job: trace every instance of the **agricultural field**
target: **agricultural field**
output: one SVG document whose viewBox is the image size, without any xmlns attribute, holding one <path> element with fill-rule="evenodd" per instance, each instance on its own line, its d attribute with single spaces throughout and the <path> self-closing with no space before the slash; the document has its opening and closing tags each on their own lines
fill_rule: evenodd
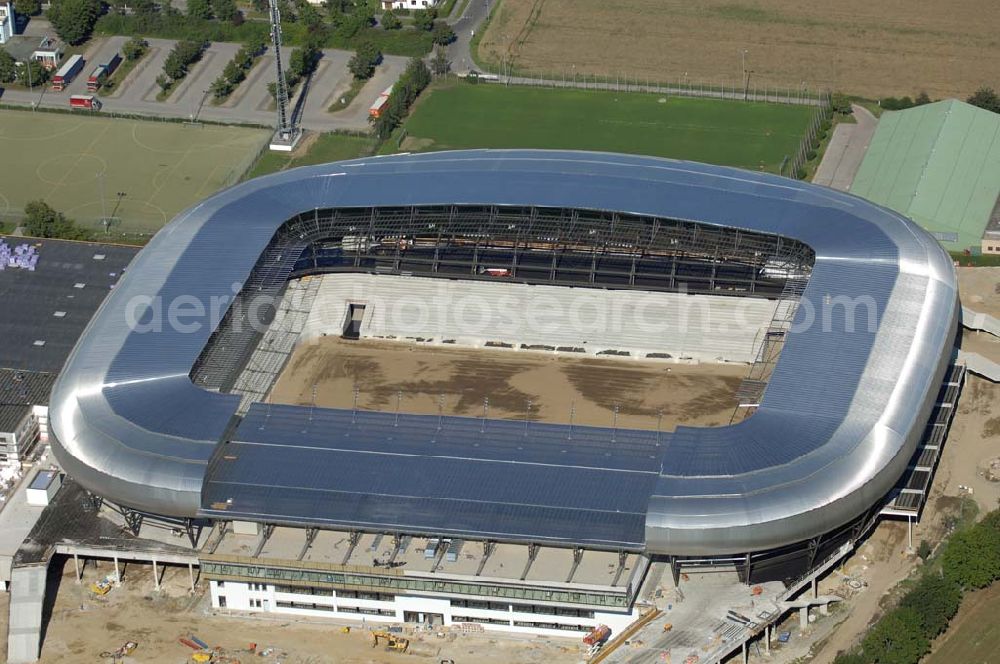
<svg viewBox="0 0 1000 664">
<path fill-rule="evenodd" d="M 786 155 L 793 155 L 815 110 L 811 107 L 670 97 L 651 94 L 520 87 L 455 82 L 434 87 L 417 104 L 405 126 L 407 136 L 399 146 L 404 152 L 472 148 L 536 148 L 597 150 L 661 156 L 777 172 Z"/>
<path fill-rule="evenodd" d="M 738 85 L 743 76 L 742 52 L 747 49 L 746 62 L 752 85 L 788 88 L 824 88 L 877 99 L 886 96 L 914 95 L 923 89 L 935 98 L 951 96 L 965 97 L 982 85 L 998 85 L 996 64 L 1000 58 L 1000 17 L 995 0 L 920 0 L 898 1 L 842 0 L 836 3 L 806 2 L 799 0 L 631 0 L 501 0 L 477 53 L 482 64 L 496 63 L 509 52 L 516 70 L 565 75 L 588 73 L 675 82 L 685 79 L 716 85 Z"/>
<path fill-rule="evenodd" d="M 184 208 L 239 180 L 271 135 L 266 130 L 119 119 L 76 115 L 4 110 L 0 130 L 0 172 L 0 223 L 18 221 L 27 202 L 39 198 L 87 228 L 100 229 L 102 217 L 113 215 L 121 221 L 112 228 L 113 232 L 132 234 L 154 233 Z M 124 193 L 119 205 L 118 191 Z"/>
</svg>

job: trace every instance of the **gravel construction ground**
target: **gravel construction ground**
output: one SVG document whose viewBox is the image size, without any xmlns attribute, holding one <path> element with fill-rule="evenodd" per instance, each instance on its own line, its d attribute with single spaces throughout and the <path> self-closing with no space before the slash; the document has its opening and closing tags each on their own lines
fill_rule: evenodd
<svg viewBox="0 0 1000 664">
<path fill-rule="evenodd" d="M 102 597 L 95 597 L 87 587 L 113 570 L 111 561 L 104 561 L 98 569 L 88 562 L 83 584 L 75 584 L 72 560 L 58 559 L 49 577 L 49 586 L 58 588 L 45 637 L 40 664 L 112 661 L 99 657 L 101 652 L 112 651 L 130 639 L 140 645 L 122 664 L 141 662 L 153 664 L 191 663 L 193 651 L 177 641 L 195 634 L 213 647 L 220 646 L 231 659 L 225 661 L 259 662 L 263 664 L 437 664 L 444 659 L 485 664 L 571 664 L 581 661 L 582 645 L 578 639 L 546 639 L 457 634 L 406 633 L 412 644 L 405 655 L 372 648 L 368 629 L 359 622 L 343 622 L 352 629 L 346 634 L 328 620 L 312 620 L 291 616 L 246 616 L 216 615 L 210 607 L 206 582 L 202 581 L 195 595 L 188 594 L 188 569 L 167 567 L 161 592 L 154 592 L 150 566 L 126 565 L 123 586 Z M 6 601 L 0 615 L 0 629 L 6 635 Z M 0 646 L 0 661 L 5 661 L 6 639 Z M 257 656 L 248 651 L 250 643 L 257 644 Z"/>
<path fill-rule="evenodd" d="M 675 82 L 688 75 L 692 81 L 733 85 L 743 80 L 742 51 L 747 50 L 747 64 L 752 84 L 812 89 L 825 88 L 871 97 L 914 95 L 924 89 L 933 97 L 966 96 L 982 85 L 996 85 L 996 63 L 1000 57 L 1000 16 L 994 0 L 881 0 L 842 0 L 836 4 L 795 0 L 618 0 L 498 0 L 502 2 L 479 46 L 479 59 L 494 63 L 510 52 L 516 69 L 551 74 L 571 72 L 605 75 L 626 75 Z"/>
<path fill-rule="evenodd" d="M 440 402 L 443 414 L 481 417 L 488 396 L 490 418 L 524 419 L 527 402 L 531 402 L 530 418 L 535 421 L 569 423 L 571 408 L 575 408 L 574 422 L 581 425 L 612 426 L 618 406 L 618 427 L 655 429 L 662 409 L 662 430 L 670 430 L 679 425 L 718 426 L 728 422 L 735 406 L 735 392 L 747 369 L 739 364 L 710 364 L 688 365 L 613 359 L 579 358 L 563 355 L 481 349 L 461 349 L 382 341 L 348 341 L 335 337 L 321 337 L 297 348 L 271 393 L 272 402 L 309 405 L 315 385 L 317 407 L 352 408 L 355 386 L 358 390 L 358 408 L 394 412 L 399 392 L 401 413 L 438 414 Z"/>
<path fill-rule="evenodd" d="M 401 144 L 402 151 L 418 151 L 471 148 L 531 148 L 600 150 L 667 157 L 777 172 L 786 155 L 794 154 L 815 110 L 811 107 L 703 99 L 665 97 L 654 94 L 586 90 L 550 89 L 455 82 L 439 85 L 418 102 L 406 125 L 408 136 Z"/>
<path fill-rule="evenodd" d="M 100 218 L 113 212 L 121 221 L 112 230 L 133 233 L 155 232 L 183 209 L 235 181 L 243 174 L 271 134 L 264 130 L 203 125 L 196 127 L 175 123 L 104 118 L 99 116 L 56 114 L 4 110 L 0 131 L 0 154 L 18 156 L 0 160 L 0 220 L 19 220 L 26 202 L 39 198 L 89 228 L 101 230 Z M 116 209 L 117 192 L 125 193 Z"/>
</svg>

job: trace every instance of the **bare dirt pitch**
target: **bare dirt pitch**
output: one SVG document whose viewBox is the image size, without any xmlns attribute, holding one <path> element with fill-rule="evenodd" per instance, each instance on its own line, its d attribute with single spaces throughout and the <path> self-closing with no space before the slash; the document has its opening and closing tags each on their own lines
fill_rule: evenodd
<svg viewBox="0 0 1000 664">
<path fill-rule="evenodd" d="M 494 63 L 512 46 L 515 68 L 539 72 L 637 76 L 663 82 L 683 80 L 686 73 L 692 82 L 738 85 L 743 76 L 741 54 L 745 48 L 752 82 L 790 88 L 826 88 L 874 98 L 915 94 L 924 89 L 933 97 L 957 96 L 963 98 L 982 85 L 996 85 L 996 64 L 1000 57 L 1000 17 L 995 0 L 879 0 L 842 0 L 836 4 L 795 0 L 617 0 L 502 0 L 480 45 L 479 58 Z"/>
<path fill-rule="evenodd" d="M 437 414 L 440 398 L 444 415 L 482 416 L 484 399 L 488 397 L 490 418 L 524 419 L 529 399 L 531 420 L 568 424 L 571 408 L 575 408 L 575 424 L 612 427 L 615 405 L 619 406 L 618 427 L 655 429 L 661 410 L 663 431 L 680 425 L 715 426 L 727 424 L 736 404 L 735 393 L 747 367 L 737 364 L 711 364 L 687 365 L 619 359 L 603 359 L 484 349 L 466 349 L 372 340 L 348 341 L 335 337 L 322 337 L 299 346 L 271 392 L 272 402 L 309 405 L 315 385 L 317 407 L 352 408 L 355 386 L 358 390 L 358 408 L 394 412 L 398 393 L 401 413 Z"/>
</svg>

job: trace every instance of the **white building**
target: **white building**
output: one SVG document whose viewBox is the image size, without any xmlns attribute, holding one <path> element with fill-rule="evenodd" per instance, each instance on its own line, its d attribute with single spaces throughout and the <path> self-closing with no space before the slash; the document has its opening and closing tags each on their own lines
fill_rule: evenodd
<svg viewBox="0 0 1000 664">
<path fill-rule="evenodd" d="M 637 554 L 496 543 L 469 542 L 315 530 L 310 541 L 308 530 L 278 527 L 255 536 L 234 534 L 238 529 L 229 530 L 213 553 L 200 556 L 201 574 L 209 580 L 212 607 L 228 611 L 294 615 L 385 624 L 408 624 L 577 638 L 603 623 L 616 634 L 621 632 L 641 614 L 634 602 L 648 566 L 648 559 Z M 248 544 L 253 550 L 255 543 L 261 549 L 253 558 L 246 555 Z"/>
<path fill-rule="evenodd" d="M 382 0 L 382 6 L 384 10 L 392 9 L 395 10 L 405 9 L 409 10 L 424 9 L 437 5 L 437 0 Z"/>
<path fill-rule="evenodd" d="M 5 44 L 15 34 L 16 22 L 12 4 L 9 2 L 0 2 L 0 44 Z"/>
</svg>

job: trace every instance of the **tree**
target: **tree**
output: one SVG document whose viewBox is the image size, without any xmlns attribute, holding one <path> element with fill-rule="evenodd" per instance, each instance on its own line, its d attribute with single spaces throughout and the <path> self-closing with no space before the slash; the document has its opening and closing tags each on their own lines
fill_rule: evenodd
<svg viewBox="0 0 1000 664">
<path fill-rule="evenodd" d="M 169 88 L 172 83 L 171 77 L 166 74 L 159 74 L 155 80 L 156 84 L 165 92 Z"/>
<path fill-rule="evenodd" d="M 221 21 L 232 22 L 239 12 L 234 0 L 211 0 L 211 4 L 212 10 L 216 18 Z"/>
<path fill-rule="evenodd" d="M 855 653 L 839 653 L 832 664 L 869 664 L 869 660 L 862 655 Z"/>
<path fill-rule="evenodd" d="M 35 16 L 41 13 L 42 7 L 41 0 L 14 0 L 14 9 L 17 14 L 28 16 Z"/>
<path fill-rule="evenodd" d="M 269 10 L 269 4 L 268 0 L 251 0 L 251 5 L 255 11 L 264 14 L 268 14 Z"/>
<path fill-rule="evenodd" d="M 998 113 L 1000 113 L 1000 99 L 993 88 L 984 86 L 979 89 L 971 96 L 967 100 L 968 103 L 978 107 Z"/>
<path fill-rule="evenodd" d="M 376 66 L 382 61 L 382 55 L 378 48 L 371 42 L 365 42 L 360 44 L 355 54 L 348 63 L 348 68 L 351 72 L 356 80 L 364 80 L 369 78 L 374 74 Z"/>
<path fill-rule="evenodd" d="M 929 649 L 929 641 L 923 632 L 919 615 L 911 608 L 897 608 L 886 614 L 871 630 L 863 641 L 864 659 L 882 664 L 915 664 Z"/>
<path fill-rule="evenodd" d="M 70 44 L 79 44 L 89 38 L 101 10 L 100 0 L 53 0 L 48 13 L 48 17 L 60 38 Z"/>
<path fill-rule="evenodd" d="M 913 103 L 917 106 L 925 105 L 933 102 L 932 100 L 926 91 L 921 91 L 915 99 Z"/>
<path fill-rule="evenodd" d="M 131 61 L 137 60 L 144 55 L 148 48 L 148 42 L 144 39 L 140 37 L 133 37 L 123 45 L 122 50 L 125 59 Z"/>
<path fill-rule="evenodd" d="M 17 77 L 17 63 L 13 56 L 12 56 L 4 50 L 0 49 L 0 83 L 11 83 L 15 81 Z"/>
<path fill-rule="evenodd" d="M 962 598 L 961 592 L 957 585 L 936 574 L 926 574 L 920 580 L 906 595 L 900 603 L 900 607 L 913 609 L 919 617 L 926 637 L 933 638 L 944 631 L 951 619 L 957 611 Z"/>
<path fill-rule="evenodd" d="M 433 26 L 433 40 L 435 44 L 442 45 L 446 45 L 452 42 L 456 39 L 455 31 L 444 21 L 436 21 Z"/>
<path fill-rule="evenodd" d="M 188 0 L 187 5 L 187 14 L 189 17 L 206 20 L 213 18 L 213 10 L 211 0 Z"/>
<path fill-rule="evenodd" d="M 321 57 L 321 53 L 318 47 L 314 44 L 309 43 L 293 51 L 290 57 L 288 69 L 296 77 L 296 81 L 300 78 L 306 77 L 313 72 Z M 292 82 L 290 80 L 287 85 L 292 86 Z"/>
<path fill-rule="evenodd" d="M 35 60 L 30 60 L 18 66 L 17 79 L 18 83 L 25 86 L 38 86 L 43 84 L 50 78 L 50 71 Z"/>
<path fill-rule="evenodd" d="M 86 239 L 91 235 L 84 229 L 78 228 L 73 221 L 65 217 L 62 213 L 55 210 L 42 200 L 32 200 L 25 207 L 25 218 L 23 224 L 26 234 L 31 236 L 43 238 Z"/>
<path fill-rule="evenodd" d="M 451 63 L 447 56 L 446 51 L 442 48 L 439 47 L 435 49 L 435 53 L 430 64 L 430 68 L 434 75 L 441 76 L 447 75 L 450 71 Z"/>
<path fill-rule="evenodd" d="M 434 26 L 435 13 L 431 10 L 427 9 L 418 9 L 413 14 L 413 24 L 416 29 L 428 31 L 432 30 Z"/>
<path fill-rule="evenodd" d="M 922 539 L 919 544 L 916 552 L 918 556 L 922 561 L 926 562 L 930 556 L 932 552 L 932 547 L 928 541 Z"/>
<path fill-rule="evenodd" d="M 990 584 L 1000 576 L 1000 541 L 994 529 L 978 525 L 956 533 L 949 540 L 942 555 L 942 567 L 945 578 L 965 589 L 982 588 Z"/>
<path fill-rule="evenodd" d="M 383 12 L 380 24 L 386 30 L 399 30 L 402 26 L 402 22 L 395 13 L 390 9 Z"/>
</svg>

